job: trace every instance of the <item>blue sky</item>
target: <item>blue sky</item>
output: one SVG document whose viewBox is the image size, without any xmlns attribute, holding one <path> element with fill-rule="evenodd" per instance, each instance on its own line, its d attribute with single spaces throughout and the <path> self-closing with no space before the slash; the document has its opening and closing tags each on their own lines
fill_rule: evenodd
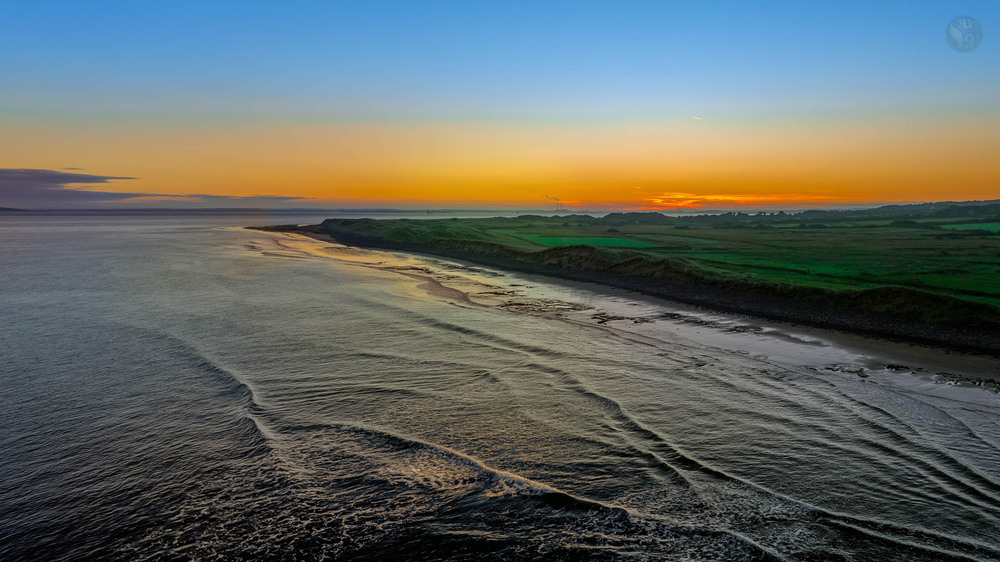
<svg viewBox="0 0 1000 562">
<path fill-rule="evenodd" d="M 9 3 L 3 13 L 5 33 L 0 37 L 3 117 L 32 116 L 36 118 L 249 117 L 261 119 L 478 118 L 599 118 L 679 112 L 742 111 L 748 109 L 853 110 L 991 103 L 1000 83 L 1000 43 L 991 40 L 990 31 L 1000 20 L 1000 2 L 431 2 L 40 2 Z M 943 41 L 946 22 L 958 14 L 971 14 L 983 23 L 986 39 L 977 51 L 964 55 L 951 51 Z"/>
</svg>

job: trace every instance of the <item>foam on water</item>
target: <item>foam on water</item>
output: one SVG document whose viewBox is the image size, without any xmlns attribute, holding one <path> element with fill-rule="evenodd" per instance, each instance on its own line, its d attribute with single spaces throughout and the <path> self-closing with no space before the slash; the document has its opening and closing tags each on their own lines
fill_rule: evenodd
<svg viewBox="0 0 1000 562">
<path fill-rule="evenodd" d="M 220 228 L 209 219 L 64 219 L 60 224 L 27 218 L 1 225 L 0 419 L 5 429 L 0 460 L 0 557 L 7 559 L 370 559 L 665 558 L 681 560 L 983 560 L 1000 559 L 1000 401 L 987 387 L 948 382 L 999 369 L 995 361 L 714 314 L 582 284 L 565 284 L 437 259 L 340 248 L 286 235 Z"/>
</svg>

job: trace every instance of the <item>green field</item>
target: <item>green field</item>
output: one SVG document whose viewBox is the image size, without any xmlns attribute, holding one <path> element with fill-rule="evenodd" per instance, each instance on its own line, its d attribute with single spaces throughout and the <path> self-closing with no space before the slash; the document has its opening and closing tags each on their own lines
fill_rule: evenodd
<svg viewBox="0 0 1000 562">
<path fill-rule="evenodd" d="M 514 236 L 519 237 L 525 240 L 538 243 L 550 247 L 554 247 L 578 245 L 584 245 L 596 247 L 650 248 L 658 247 L 658 243 L 632 238 L 610 237 L 580 237 L 550 236 L 522 233 L 510 233 Z"/>
<path fill-rule="evenodd" d="M 993 232 L 1000 232 L 1000 222 L 995 222 L 993 223 L 982 223 L 960 224 L 956 224 L 942 225 L 942 228 L 957 230 L 985 230 Z"/>
</svg>

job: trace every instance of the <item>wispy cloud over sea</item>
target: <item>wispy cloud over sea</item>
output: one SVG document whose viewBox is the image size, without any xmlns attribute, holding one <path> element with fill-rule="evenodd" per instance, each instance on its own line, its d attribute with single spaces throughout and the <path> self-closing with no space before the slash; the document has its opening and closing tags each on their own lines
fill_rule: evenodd
<svg viewBox="0 0 1000 562">
<path fill-rule="evenodd" d="M 239 197 L 198 194 L 182 195 L 96 190 L 113 182 L 139 179 L 134 177 L 90 174 L 75 172 L 39 169 L 0 169 L 0 206 L 29 209 L 71 209 L 121 207 L 125 205 L 137 205 L 161 207 L 177 207 L 254 206 L 271 207 L 305 200 L 298 197 L 268 195 Z"/>
</svg>

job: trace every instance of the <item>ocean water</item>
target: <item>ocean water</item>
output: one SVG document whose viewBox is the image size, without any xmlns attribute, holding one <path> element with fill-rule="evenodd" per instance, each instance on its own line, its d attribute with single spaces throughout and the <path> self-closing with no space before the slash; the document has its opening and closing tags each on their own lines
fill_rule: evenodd
<svg viewBox="0 0 1000 562">
<path fill-rule="evenodd" d="M 600 287 L 569 285 L 420 257 L 340 249 L 290 236 L 234 229 L 238 225 L 316 221 L 322 216 L 0 216 L 0 560 L 351 560 L 355 559 L 1000 560 L 1000 398 L 987 387 L 949 383 L 951 374 L 996 376 L 997 360 L 870 342 L 693 311 Z"/>
</svg>

